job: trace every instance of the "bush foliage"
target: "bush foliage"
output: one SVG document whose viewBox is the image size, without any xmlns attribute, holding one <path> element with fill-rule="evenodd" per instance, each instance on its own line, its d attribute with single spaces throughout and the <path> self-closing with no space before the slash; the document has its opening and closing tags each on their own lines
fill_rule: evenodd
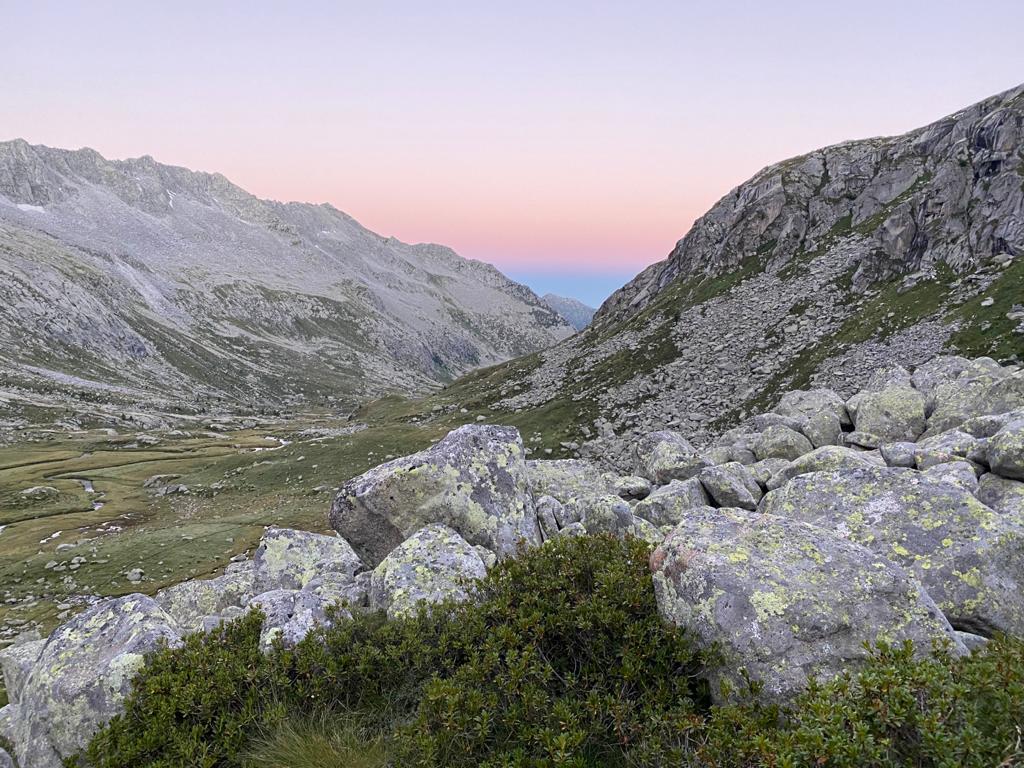
<svg viewBox="0 0 1024 768">
<path fill-rule="evenodd" d="M 860 673 L 810 687 L 788 710 L 741 700 L 724 707 L 711 707 L 702 672 L 717 659 L 695 651 L 686 634 L 659 621 L 647 565 L 648 546 L 601 536 L 556 540 L 496 566 L 478 588 L 477 600 L 463 605 L 446 604 L 402 621 L 371 613 L 315 631 L 294 649 L 259 652 L 260 615 L 255 612 L 208 636 L 190 636 L 182 647 L 155 652 L 136 680 L 125 711 L 98 734 L 74 764 L 99 768 L 198 766 L 205 768 L 415 766 L 422 768 L 565 768 L 693 766 L 749 768 L 756 766 L 987 766 L 1024 764 L 1020 743 L 1024 714 L 1024 643 L 1001 638 L 968 658 L 955 658 L 942 649 L 926 660 L 915 660 L 910 647 L 879 647 Z"/>
</svg>

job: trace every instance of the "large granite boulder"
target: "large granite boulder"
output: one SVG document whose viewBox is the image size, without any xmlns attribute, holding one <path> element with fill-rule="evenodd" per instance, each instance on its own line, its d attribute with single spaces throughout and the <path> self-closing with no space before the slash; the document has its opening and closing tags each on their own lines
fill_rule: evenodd
<svg viewBox="0 0 1024 768">
<path fill-rule="evenodd" d="M 996 630 L 1022 635 L 1024 626 L 1024 528 L 982 504 L 964 488 L 927 477 L 917 471 L 889 467 L 814 473 L 800 476 L 763 497 L 759 511 L 808 522 L 868 547 L 875 553 L 903 566 L 920 580 L 955 628 L 990 637 Z"/>
<path fill-rule="evenodd" d="M 684 480 L 695 476 L 705 467 L 710 465 L 710 461 L 696 450 L 689 441 L 679 433 L 667 430 L 645 434 L 633 445 L 635 473 L 659 485 L 663 485 L 675 480 Z"/>
<path fill-rule="evenodd" d="M 334 618 L 343 619 L 352 617 L 347 609 L 337 608 L 334 615 L 327 610 L 335 603 L 329 596 L 323 595 L 314 590 L 274 589 L 255 596 L 250 603 L 251 607 L 259 608 L 264 615 L 260 639 L 260 648 L 267 653 L 278 643 L 287 648 L 292 648 L 318 626 L 329 626 Z"/>
<path fill-rule="evenodd" d="M 471 424 L 450 432 L 444 439 L 425 451 L 388 462 L 344 484 L 330 509 L 330 525 L 344 537 L 369 567 L 376 566 L 387 554 L 418 529 L 439 522 L 454 529 L 471 544 L 484 546 L 501 558 L 513 555 L 521 543 L 539 544 L 540 538 L 522 442 L 515 428 Z"/>
<path fill-rule="evenodd" d="M 644 519 L 659 527 L 678 524 L 690 508 L 709 506 L 710 500 L 704 486 L 697 477 L 686 480 L 677 480 L 656 489 L 645 499 L 635 505 L 633 509 L 634 515 Z"/>
<path fill-rule="evenodd" d="M 180 641 L 181 631 L 168 614 L 152 599 L 143 595 L 134 594 L 100 602 L 56 629 L 46 641 L 22 689 L 17 710 L 19 721 L 14 723 L 16 755 L 22 768 L 59 768 L 62 759 L 70 757 L 83 748 L 95 732 L 121 710 L 135 674 L 143 664 L 145 654 L 165 643 L 173 645 Z"/>
<path fill-rule="evenodd" d="M 560 459 L 558 460 L 535 460 L 527 461 L 527 472 L 529 487 L 535 499 L 548 495 L 564 504 L 576 499 L 589 499 L 617 492 L 613 484 L 594 463 L 584 459 Z"/>
<path fill-rule="evenodd" d="M 870 433 L 883 442 L 916 440 L 926 429 L 926 401 L 924 396 L 910 386 L 891 386 L 876 392 L 869 392 L 859 399 L 854 423 L 856 431 Z"/>
<path fill-rule="evenodd" d="M 809 419 L 821 413 L 829 413 L 835 416 L 844 427 L 852 424 L 845 402 L 836 392 L 828 389 L 814 389 L 812 390 L 795 390 L 785 393 L 773 410 L 775 413 L 793 418 L 802 418 Z"/>
<path fill-rule="evenodd" d="M 45 644 L 45 639 L 27 639 L 22 641 L 18 641 L 0 650 L 0 671 L 9 702 L 13 704 L 18 704 L 21 698 L 21 694 L 29 675 Z"/>
<path fill-rule="evenodd" d="M 621 537 L 631 531 L 635 523 L 634 515 L 628 503 L 616 495 L 611 494 L 585 500 L 573 500 L 566 504 L 565 508 L 571 520 L 579 520 L 588 534 L 608 534 Z"/>
<path fill-rule="evenodd" d="M 992 472 L 1010 479 L 1024 480 L 1024 418 L 1010 422 L 1004 426 L 993 436 L 987 441 L 987 456 Z"/>
<path fill-rule="evenodd" d="M 189 632 L 197 631 L 203 628 L 205 620 L 209 617 L 223 616 L 228 609 L 245 607 L 254 595 L 254 569 L 251 562 L 246 562 L 243 566 L 216 578 L 187 580 L 162 590 L 155 595 L 154 599 L 181 628 Z"/>
<path fill-rule="evenodd" d="M 751 510 L 755 509 L 762 496 L 762 490 L 754 478 L 744 465 L 732 461 L 718 466 L 707 467 L 697 476 L 716 507 L 735 507 Z"/>
<path fill-rule="evenodd" d="M 801 690 L 811 675 L 826 680 L 863 662 L 870 653 L 864 644 L 913 640 L 920 655 L 928 654 L 934 640 L 947 640 L 958 652 L 965 652 L 943 615 L 914 578 L 885 558 L 861 546 L 806 523 L 737 509 L 694 511 L 670 533 L 652 555 L 651 564 L 659 610 L 666 620 L 691 632 L 702 647 L 717 645 L 726 656 L 724 665 L 712 667 L 712 695 L 721 699 L 723 682 L 735 689 L 743 687 L 743 673 L 764 684 L 763 694 L 768 700 L 785 701 Z"/>
<path fill-rule="evenodd" d="M 753 448 L 756 458 L 760 461 L 771 458 L 779 458 L 791 461 L 813 450 L 813 446 L 807 437 L 801 433 L 791 428 L 781 424 L 775 424 L 760 433 L 754 443 Z"/>
<path fill-rule="evenodd" d="M 285 528 L 272 527 L 265 532 L 253 557 L 254 569 L 254 589 L 258 593 L 281 589 L 289 590 L 300 589 L 314 577 L 329 572 L 335 572 L 351 578 L 363 567 L 359 557 L 344 538 Z"/>
<path fill-rule="evenodd" d="M 877 465 L 864 452 L 841 446 L 823 446 L 788 463 L 769 478 L 767 485 L 769 489 L 779 488 L 787 483 L 795 477 L 812 472 L 870 467 Z"/>
<path fill-rule="evenodd" d="M 975 494 L 980 501 L 995 511 L 1008 516 L 1024 526 L 1024 481 L 1010 479 L 991 473 L 986 473 L 979 479 L 978 486 Z"/>
<path fill-rule="evenodd" d="M 484 578 L 487 569 L 478 552 L 454 530 L 444 525 L 433 524 L 418 531 L 391 552 L 372 572 L 370 590 L 370 607 L 384 610 L 392 618 L 406 616 L 415 612 L 420 603 L 434 604 L 447 600 L 463 601 L 469 598 L 474 581 Z"/>
</svg>

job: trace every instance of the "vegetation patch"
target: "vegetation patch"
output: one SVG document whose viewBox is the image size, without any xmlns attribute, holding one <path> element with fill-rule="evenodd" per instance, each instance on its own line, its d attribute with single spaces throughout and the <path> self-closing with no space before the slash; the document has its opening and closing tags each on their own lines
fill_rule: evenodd
<svg viewBox="0 0 1024 768">
<path fill-rule="evenodd" d="M 70 765 L 112 768 L 196 765 L 211 768 L 357 768 L 396 765 L 424 768 L 657 768 L 670 765 L 733 768 L 800 766 L 868 767 L 1017 765 L 1022 759 L 1019 734 L 1024 721 L 1024 642 L 1001 637 L 969 657 L 957 658 L 941 647 L 921 660 L 910 645 L 877 647 L 861 671 L 811 686 L 788 707 L 760 704 L 755 683 L 722 706 L 711 706 L 703 676 L 718 657 L 695 651 L 686 633 L 659 620 L 647 563 L 648 545 L 602 537 L 558 539 L 497 566 L 478 586 L 474 603 L 442 605 L 400 621 L 369 613 L 316 630 L 292 650 L 258 651 L 261 616 L 255 612 L 207 636 L 191 635 L 181 648 L 157 650 L 137 677 L 124 714 L 115 718 Z"/>
</svg>

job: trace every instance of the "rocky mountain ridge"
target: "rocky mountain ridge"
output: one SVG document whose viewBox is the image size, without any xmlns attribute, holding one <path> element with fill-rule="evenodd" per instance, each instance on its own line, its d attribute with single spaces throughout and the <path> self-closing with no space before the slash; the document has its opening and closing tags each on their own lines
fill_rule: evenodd
<svg viewBox="0 0 1024 768">
<path fill-rule="evenodd" d="M 589 325 L 596 311 L 597 310 L 574 298 L 561 296 L 551 293 L 547 293 L 540 298 L 579 332 Z"/>
<path fill-rule="evenodd" d="M 771 166 L 731 192 L 694 225 L 667 260 L 649 268 L 606 301 L 588 329 L 559 345 L 496 370 L 490 380 L 501 382 L 492 396 L 455 384 L 452 395 L 481 402 L 497 417 L 523 420 L 515 414 L 555 414 L 544 442 L 558 455 L 616 456 L 627 449 L 631 437 L 666 423 L 684 429 L 700 445 L 749 414 L 767 408 L 787 389 L 827 385 L 848 397 L 880 366 L 896 363 L 918 365 L 944 351 L 1015 361 L 1024 356 L 1024 86 L 1019 86 L 903 136 L 846 142 Z"/>
<path fill-rule="evenodd" d="M 261 201 L 220 176 L 160 164 L 148 157 L 113 162 L 88 149 L 69 152 L 15 141 L 0 143 L 0 349 L 6 400 L 35 407 L 64 393 L 68 411 L 88 410 L 92 402 L 110 401 L 148 411 L 217 408 L 280 408 L 296 403 L 349 405 L 386 392 L 422 393 L 477 366 L 491 364 L 548 345 L 571 334 L 573 330 L 527 288 L 508 279 L 488 264 L 467 260 L 439 245 L 409 245 L 375 234 L 331 206 Z"/>
</svg>

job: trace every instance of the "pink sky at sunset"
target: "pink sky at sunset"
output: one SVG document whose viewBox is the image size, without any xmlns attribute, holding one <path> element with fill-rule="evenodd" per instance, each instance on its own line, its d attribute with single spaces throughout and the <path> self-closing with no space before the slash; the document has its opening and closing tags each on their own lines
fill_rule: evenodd
<svg viewBox="0 0 1024 768">
<path fill-rule="evenodd" d="M 747 2 L 718 3 L 519 3 L 514 8 L 463 3 L 137 3 L 3 3 L 7 58 L 0 103 L 0 137 L 71 148 L 91 146 L 110 158 L 143 155 L 200 170 L 219 171 L 260 197 L 332 203 L 382 235 L 448 244 L 465 256 L 485 260 L 543 291 L 550 286 L 592 302 L 667 252 L 714 200 L 767 164 L 837 141 L 908 130 L 1024 80 L 1024 49 L 965 30 L 961 2 Z M 1002 0 L 986 4 L 986 15 L 1006 29 L 1024 25 L 1024 4 Z M 601 287 L 583 287 L 582 277 L 608 276 Z"/>
</svg>

